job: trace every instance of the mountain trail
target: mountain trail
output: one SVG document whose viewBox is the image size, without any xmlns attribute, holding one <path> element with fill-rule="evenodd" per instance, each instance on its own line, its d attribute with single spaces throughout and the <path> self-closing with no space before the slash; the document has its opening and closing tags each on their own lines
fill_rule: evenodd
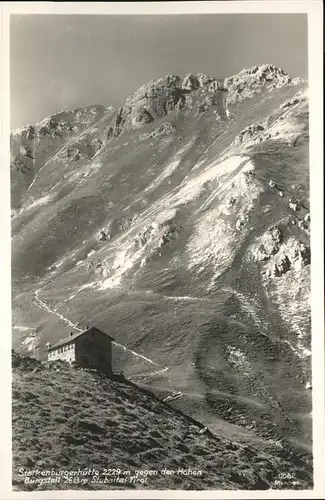
<svg viewBox="0 0 325 500">
<path fill-rule="evenodd" d="M 80 332 L 84 331 L 78 327 L 67 318 L 53 309 L 50 308 L 43 300 L 39 298 L 39 293 L 42 289 L 38 289 L 35 291 L 33 303 L 41 309 L 49 313 L 56 315 L 70 327 Z M 113 340 L 112 344 L 123 349 L 123 350 L 131 353 L 135 357 L 143 359 L 151 364 L 158 366 L 163 366 L 141 354 Z M 159 372 L 167 371 L 169 367 L 163 367 Z M 150 374 L 146 374 L 147 377 Z M 153 372 L 156 374 L 158 372 Z"/>
</svg>

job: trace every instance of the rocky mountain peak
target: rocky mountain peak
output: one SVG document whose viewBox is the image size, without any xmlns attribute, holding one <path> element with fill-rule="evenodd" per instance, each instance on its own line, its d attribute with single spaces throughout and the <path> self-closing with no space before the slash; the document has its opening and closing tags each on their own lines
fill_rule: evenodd
<svg viewBox="0 0 325 500">
<path fill-rule="evenodd" d="M 196 89 L 200 87 L 200 83 L 198 79 L 192 74 L 190 73 L 186 75 L 182 83 L 182 88 L 188 90 L 192 90 Z"/>
<path fill-rule="evenodd" d="M 227 99 L 229 104 L 248 98 L 252 97 L 266 88 L 270 90 L 288 85 L 295 85 L 303 82 L 300 78 L 292 79 L 291 76 L 282 69 L 270 64 L 263 64 L 261 65 L 256 65 L 250 68 L 243 69 L 239 73 L 225 79 L 224 86 L 227 89 L 228 93 Z"/>
<path fill-rule="evenodd" d="M 168 96 L 173 93 L 174 89 L 180 88 L 181 82 L 181 78 L 175 74 L 168 74 L 163 77 L 151 81 L 141 86 L 139 89 L 126 99 L 125 106 L 128 107 L 132 107 L 139 103 L 144 104 L 149 100 L 164 96 Z"/>
</svg>

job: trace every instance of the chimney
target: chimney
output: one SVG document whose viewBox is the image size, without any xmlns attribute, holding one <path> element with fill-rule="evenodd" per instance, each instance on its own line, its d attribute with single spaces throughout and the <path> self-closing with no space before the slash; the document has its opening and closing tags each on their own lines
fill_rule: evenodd
<svg viewBox="0 0 325 500">
<path fill-rule="evenodd" d="M 74 335 L 74 332 L 70 332 L 69 335 L 70 337 Z"/>
</svg>

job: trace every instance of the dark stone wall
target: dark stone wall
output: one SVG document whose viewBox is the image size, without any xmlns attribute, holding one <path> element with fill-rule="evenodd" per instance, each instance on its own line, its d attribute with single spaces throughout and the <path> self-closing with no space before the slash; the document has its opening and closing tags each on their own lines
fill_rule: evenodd
<svg viewBox="0 0 325 500">
<path fill-rule="evenodd" d="M 103 373 L 110 374 L 112 373 L 112 350 L 110 338 L 98 330 L 94 328 L 75 340 L 75 359 L 77 364 L 102 371 Z"/>
</svg>

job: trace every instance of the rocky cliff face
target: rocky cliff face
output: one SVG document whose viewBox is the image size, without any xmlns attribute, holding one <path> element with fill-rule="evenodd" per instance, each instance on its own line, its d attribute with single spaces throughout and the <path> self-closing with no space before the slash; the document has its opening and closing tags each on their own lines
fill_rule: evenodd
<svg viewBox="0 0 325 500">
<path fill-rule="evenodd" d="M 65 113 L 12 133 L 12 250 L 14 347 L 43 356 L 45 343 L 67 335 L 68 330 L 95 323 L 116 338 L 114 358 L 116 365 L 137 383 L 148 386 L 158 394 L 182 393 L 172 404 L 217 430 L 225 420 L 246 440 L 253 436 L 274 441 L 285 439 L 292 446 L 309 448 L 311 438 L 310 349 L 309 276 L 310 263 L 309 230 L 308 102 L 306 82 L 292 79 L 283 71 L 269 64 L 248 69 L 222 81 L 203 74 L 189 75 L 182 79 L 175 75 L 168 75 L 145 85 L 128 98 L 120 109 L 97 107 Z"/>
</svg>

